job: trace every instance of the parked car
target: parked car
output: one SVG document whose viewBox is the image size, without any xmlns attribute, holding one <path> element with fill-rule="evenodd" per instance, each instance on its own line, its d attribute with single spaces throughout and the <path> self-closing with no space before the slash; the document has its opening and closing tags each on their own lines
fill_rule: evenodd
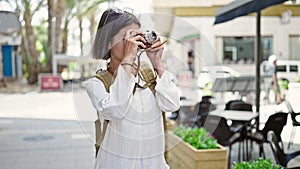
<svg viewBox="0 0 300 169">
<path fill-rule="evenodd" d="M 197 81 L 197 85 L 199 88 L 203 88 L 210 83 L 212 83 L 213 84 L 216 78 L 223 78 L 232 77 L 236 77 L 240 76 L 240 73 L 233 69 L 229 67 L 225 66 L 206 66 L 208 67 L 203 67 L 203 68 L 198 77 Z"/>
</svg>

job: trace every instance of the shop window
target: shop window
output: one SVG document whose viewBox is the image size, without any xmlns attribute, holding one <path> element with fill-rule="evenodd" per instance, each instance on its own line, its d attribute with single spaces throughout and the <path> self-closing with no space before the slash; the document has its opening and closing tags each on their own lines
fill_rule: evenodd
<svg viewBox="0 0 300 169">
<path fill-rule="evenodd" d="M 223 62 L 226 63 L 235 63 L 250 64 L 254 63 L 255 58 L 255 37 L 223 37 Z M 267 60 L 268 58 L 272 53 L 272 37 L 262 37 L 261 41 L 262 53 L 263 60 Z"/>
<path fill-rule="evenodd" d="M 289 39 L 289 59 L 292 60 L 300 60 L 300 54 L 299 56 L 300 50 L 300 35 L 296 36 L 290 36 Z"/>
</svg>

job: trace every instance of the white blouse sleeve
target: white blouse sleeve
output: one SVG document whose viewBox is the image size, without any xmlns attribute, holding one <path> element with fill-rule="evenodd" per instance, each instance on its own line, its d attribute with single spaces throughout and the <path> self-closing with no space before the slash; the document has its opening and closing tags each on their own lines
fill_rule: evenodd
<svg viewBox="0 0 300 169">
<path fill-rule="evenodd" d="M 132 93 L 135 83 L 135 79 L 133 75 L 129 78 L 126 72 L 122 66 L 119 66 L 118 70 L 117 75 L 113 83 L 110 87 L 110 93 L 107 92 L 104 85 L 100 79 L 94 78 L 88 79 L 84 86 L 91 100 L 93 105 L 98 112 L 101 117 L 102 115 L 105 119 L 112 120 L 118 120 L 123 119 L 128 111 L 131 104 L 130 103 L 132 100 Z"/>
<path fill-rule="evenodd" d="M 174 78 L 172 74 L 166 71 L 165 71 L 161 77 L 160 79 L 158 76 L 157 80 L 157 84 L 155 88 L 156 92 L 156 99 L 161 110 L 167 112 L 172 112 L 178 110 L 180 107 L 180 92 L 178 87 L 174 82 L 175 79 Z"/>
</svg>

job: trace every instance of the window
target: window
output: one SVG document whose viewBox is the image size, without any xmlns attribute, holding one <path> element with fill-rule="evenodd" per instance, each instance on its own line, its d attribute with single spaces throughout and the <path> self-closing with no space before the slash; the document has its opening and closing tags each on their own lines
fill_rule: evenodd
<svg viewBox="0 0 300 169">
<path fill-rule="evenodd" d="M 287 70 L 287 69 L 286 65 L 280 65 L 276 66 L 276 71 L 279 72 L 286 72 Z"/>
<path fill-rule="evenodd" d="M 290 68 L 290 72 L 298 72 L 298 66 L 296 65 L 290 65 L 289 70 Z"/>
<path fill-rule="evenodd" d="M 255 37 L 223 37 L 223 59 L 224 63 L 254 63 L 255 58 Z M 261 41 L 262 51 L 262 59 L 267 61 L 268 57 L 272 54 L 272 37 L 262 37 Z"/>
<path fill-rule="evenodd" d="M 290 36 L 289 41 L 289 59 L 294 60 L 300 60 L 300 35 L 296 36 Z"/>
</svg>

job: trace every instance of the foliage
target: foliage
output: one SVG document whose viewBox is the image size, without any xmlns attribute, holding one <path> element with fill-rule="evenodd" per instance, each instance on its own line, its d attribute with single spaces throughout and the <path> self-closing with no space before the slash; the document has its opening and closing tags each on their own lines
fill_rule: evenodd
<svg viewBox="0 0 300 169">
<path fill-rule="evenodd" d="M 278 165 L 274 165 L 271 160 L 267 158 L 267 159 L 260 158 L 256 160 L 251 162 L 245 161 L 239 162 L 235 162 L 232 167 L 232 169 L 263 169 L 261 168 L 266 169 L 280 169 L 282 168 Z"/>
<path fill-rule="evenodd" d="M 296 80 L 296 82 L 300 83 L 300 78 L 299 76 Z"/>
<path fill-rule="evenodd" d="M 280 79 L 278 82 L 278 84 L 281 90 L 282 89 L 287 90 L 288 88 L 289 81 L 288 83 L 288 81 L 284 79 Z"/>
<path fill-rule="evenodd" d="M 47 42 L 48 42 L 47 32 L 47 28 L 44 24 L 47 22 L 43 22 L 41 25 L 33 27 L 34 33 L 36 36 L 36 49 L 39 56 L 39 62 L 44 66 L 46 66 L 48 62 L 48 60 L 50 53 L 50 48 Z"/>
<path fill-rule="evenodd" d="M 202 91 L 203 93 L 203 95 L 212 96 L 213 94 L 212 90 L 211 90 L 213 86 L 213 83 L 212 82 L 208 82 L 204 87 Z"/>
<path fill-rule="evenodd" d="M 182 125 L 176 127 L 173 132 L 176 135 L 183 139 L 183 140 L 191 145 L 197 149 L 216 149 L 217 147 L 217 140 L 209 133 L 203 128 L 190 128 L 185 127 Z"/>
</svg>

